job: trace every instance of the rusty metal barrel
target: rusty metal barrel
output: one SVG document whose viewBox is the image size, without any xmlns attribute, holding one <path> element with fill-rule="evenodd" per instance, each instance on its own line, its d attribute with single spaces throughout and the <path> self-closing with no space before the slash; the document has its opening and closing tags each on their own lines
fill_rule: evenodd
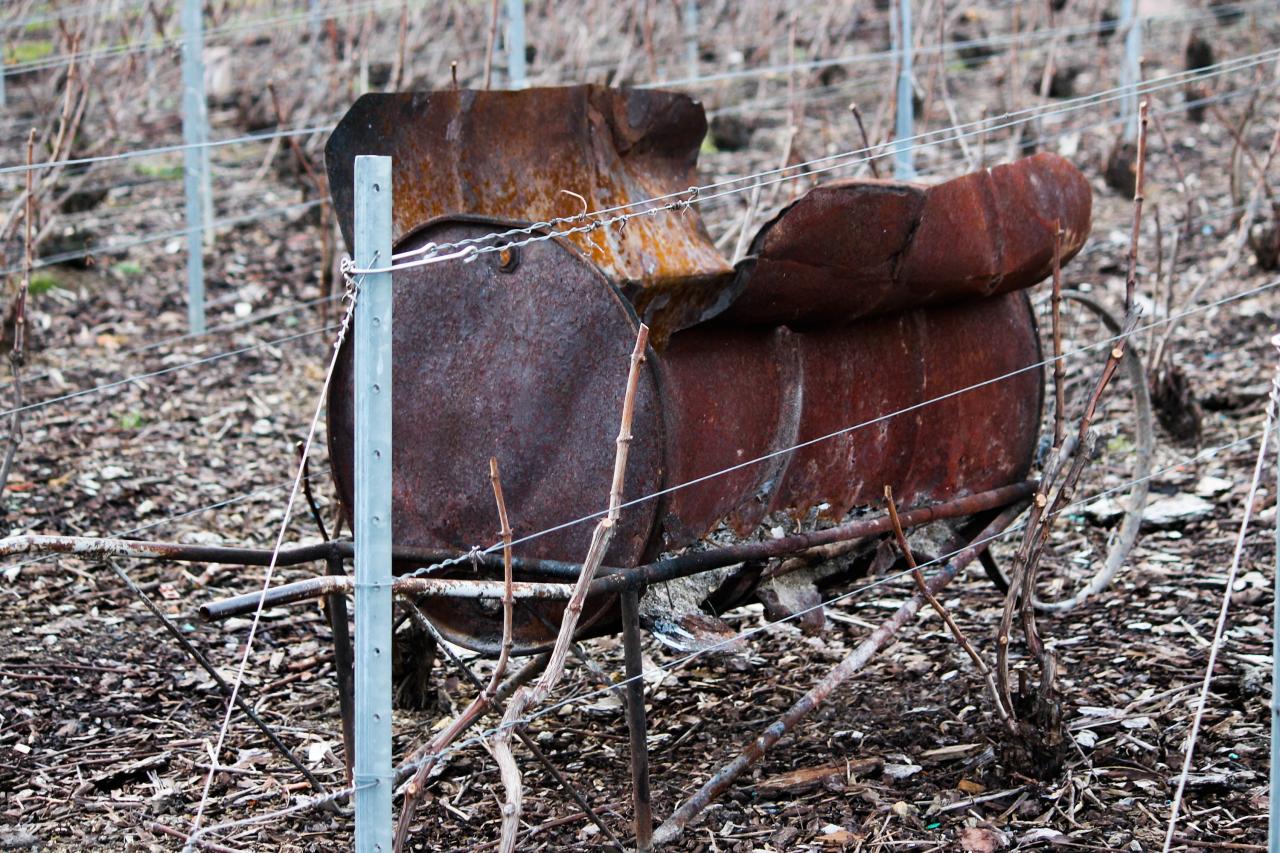
<svg viewBox="0 0 1280 853">
<path fill-rule="evenodd" d="M 548 531 L 520 546 L 521 555 L 578 561 L 586 552 L 592 523 L 561 526 L 605 509 L 629 351 L 642 318 L 656 328 L 637 394 L 625 491 L 626 507 L 605 564 L 626 567 L 696 542 L 726 524 L 744 536 L 775 512 L 836 518 L 880 500 L 887 483 L 904 506 L 927 504 L 1007 485 L 1028 475 L 1037 438 L 1043 384 L 1037 328 L 1024 289 L 1049 274 L 1058 226 L 1069 259 L 1089 233 L 1090 192 L 1082 176 L 1061 158 L 1042 155 L 931 187 L 885 182 L 844 182 L 811 190 L 760 231 L 746 260 L 733 269 L 717 254 L 694 209 L 642 217 L 619 232 L 547 238 L 461 262 L 422 266 L 395 273 L 393 528 L 396 544 L 457 552 L 494 543 L 498 526 L 486 460 L 497 457 L 515 537 Z M 582 86 L 545 90 L 365 96 L 335 130 L 326 152 L 339 218 L 350 233 L 349 164 L 359 152 L 393 155 L 397 251 L 473 239 L 566 212 L 556 183 L 602 208 L 695 185 L 693 166 L 705 123 L 700 107 L 684 95 Z M 495 602 L 437 600 L 426 604 L 428 616 L 452 642 L 495 652 L 502 622 Z M 329 402 L 329 442 L 339 496 L 349 506 L 352 495 L 352 343 L 346 342 Z M 531 653 L 553 640 L 562 605 L 540 601 L 516 609 L 516 651 Z M 582 624 L 605 631 L 617 609 L 611 596 L 589 599 Z"/>
</svg>

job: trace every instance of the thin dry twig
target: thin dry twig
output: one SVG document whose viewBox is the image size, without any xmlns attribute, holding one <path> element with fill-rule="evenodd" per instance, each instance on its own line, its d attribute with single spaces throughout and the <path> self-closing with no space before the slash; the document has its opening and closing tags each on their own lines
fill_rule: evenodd
<svg viewBox="0 0 1280 853">
<path fill-rule="evenodd" d="M 531 687 L 522 688 L 512 697 L 492 746 L 506 794 L 506 800 L 502 808 L 502 853 L 512 853 L 517 839 L 522 802 L 522 783 L 519 768 L 511 754 L 510 741 L 512 731 L 520 722 L 529 706 L 543 703 L 562 677 L 566 660 L 590 584 L 604 557 L 613 536 L 619 518 L 628 452 L 632 438 L 631 426 L 641 365 L 644 361 L 649 329 L 641 324 L 632 354 L 616 449 L 608 512 L 597 524 L 580 574 L 565 610 L 559 633 L 548 665 L 541 678 Z"/>
<path fill-rule="evenodd" d="M 1139 127 L 1137 143 L 1135 191 L 1134 200 L 1134 212 L 1131 238 L 1127 262 L 1125 308 L 1126 315 L 1133 309 L 1136 285 L 1136 271 L 1142 213 L 1144 201 L 1145 165 L 1147 142 L 1148 110 L 1148 102 L 1144 99 L 1139 105 Z"/>
<path fill-rule="evenodd" d="M 490 12 L 490 20 L 486 46 L 483 76 L 483 87 L 486 91 L 491 88 L 492 70 L 500 10 L 500 0 L 493 0 Z"/>
<path fill-rule="evenodd" d="M 513 645 L 513 576 L 511 543 L 513 538 L 502 489 L 498 462 L 495 456 L 489 459 L 491 483 L 494 493 L 501 526 L 501 535 L 503 543 L 504 582 L 502 643 L 499 657 L 494 669 L 489 683 L 484 692 L 487 701 L 491 702 L 504 675 Z"/>
<path fill-rule="evenodd" d="M 860 133 L 864 150 L 868 153 L 867 162 L 874 178 L 879 179 L 879 174 L 875 158 L 871 153 L 871 144 L 859 110 L 858 103 L 850 103 L 849 108 L 854 118 Z"/>
<path fill-rule="evenodd" d="M 1011 731 L 1015 730 L 1012 717 L 1012 711 L 997 688 L 993 672 L 962 631 L 949 612 L 928 587 L 915 559 L 903 529 L 893 496 L 892 487 L 887 484 L 884 489 L 886 503 L 897 543 L 905 561 L 910 569 L 918 591 L 938 614 L 951 632 L 956 641 L 969 656 L 985 680 L 994 699 L 997 714 Z"/>
<path fill-rule="evenodd" d="M 1074 435 L 1066 437 L 1060 446 L 1055 448 L 1045 469 L 1031 508 L 1022 542 L 1012 563 L 1013 568 L 997 635 L 997 684 L 1004 700 L 1013 707 L 1008 675 L 1008 650 L 1014 612 L 1020 603 L 1024 635 L 1030 654 L 1038 659 L 1047 672 L 1051 663 L 1037 632 L 1034 611 L 1034 587 L 1041 553 L 1053 520 L 1070 501 L 1085 466 L 1091 457 L 1096 438 L 1091 428 L 1098 404 L 1125 354 L 1127 342 L 1137 324 L 1138 314 L 1131 311 L 1111 351 Z M 1059 477 L 1069 458 L 1072 464 L 1059 482 Z"/>
<path fill-rule="evenodd" d="M 1125 354 L 1129 337 L 1136 326 L 1138 315 L 1133 306 L 1143 198 L 1147 103 L 1140 104 L 1140 125 L 1133 221 L 1126 279 L 1126 320 L 1084 410 L 1075 435 L 1066 438 L 1059 420 L 1055 417 L 1055 444 L 1031 507 L 1023 539 L 1015 558 L 998 630 L 996 680 L 1001 698 L 1008 708 L 1013 708 L 1009 678 L 1008 653 L 1014 613 L 1019 607 L 1024 637 L 1030 654 L 1041 662 L 1043 695 L 1051 682 L 1051 674 L 1056 668 L 1052 655 L 1045 650 L 1036 626 L 1034 593 L 1041 553 L 1053 520 L 1070 499 L 1092 453 L 1096 437 L 1090 429 L 1099 401 Z M 1059 414 L 1065 406 L 1059 356 L 1061 351 L 1058 303 L 1060 299 L 1060 268 L 1059 249 L 1055 244 L 1054 320 L 1055 380 Z M 1072 462 L 1059 483 L 1059 478 L 1069 458 Z"/>
<path fill-rule="evenodd" d="M 553 778 L 572 798 L 586 817 L 592 821 L 619 851 L 625 851 L 625 847 L 608 825 L 542 751 L 527 733 L 517 730 L 516 735 Z M 439 647 L 456 670 L 465 677 L 478 692 L 484 692 L 486 688 L 475 674 L 458 656 L 413 601 L 407 601 L 411 617 L 422 629 L 438 643 Z M 501 709 L 500 703 L 510 696 L 520 686 L 530 680 L 545 667 L 548 655 L 540 655 L 530 659 L 529 663 L 504 681 L 495 692 L 489 711 Z M 495 841 L 490 846 L 496 847 L 499 842 Z"/>
<path fill-rule="evenodd" d="M 1051 306 L 1054 367 L 1053 368 L 1055 396 L 1054 447 L 1060 447 L 1064 439 L 1065 429 L 1065 367 L 1062 355 L 1061 311 L 1062 291 L 1061 262 L 1061 251 L 1064 232 L 1059 222 L 1056 230 L 1054 248 Z"/>
<path fill-rule="evenodd" d="M 408 6 L 407 2 L 402 5 L 399 26 L 397 52 L 391 77 L 392 83 L 392 91 L 401 91 L 403 84 L 408 24 Z"/>
<path fill-rule="evenodd" d="M 413 817 L 438 754 L 479 720 L 494 703 L 500 683 L 505 673 L 513 644 L 513 576 L 511 546 L 512 534 L 501 485 L 499 466 L 496 458 L 489 459 L 489 472 L 501 528 L 503 542 L 504 570 L 503 623 L 500 655 L 488 684 L 482 688 L 463 712 L 456 717 L 450 725 L 416 754 L 414 760 L 429 756 L 406 787 L 402 807 L 395 834 L 394 850 L 402 850 Z M 411 601 L 411 615 L 418 621 L 428 621 Z"/>
<path fill-rule="evenodd" d="M 9 435 L 3 462 L 0 466 L 0 493 L 6 488 L 18 447 L 23 439 L 21 412 L 23 407 L 21 370 L 25 362 L 26 308 L 33 263 L 33 234 L 34 196 L 32 191 L 33 169 L 26 170 L 26 190 L 24 200 L 24 257 L 22 282 L 13 304 L 13 335 L 11 348 L 8 357 L 13 376 L 14 402 L 10 423 Z M 26 153 L 26 161 L 29 168 L 33 163 L 36 132 L 33 127 L 29 132 Z"/>
</svg>

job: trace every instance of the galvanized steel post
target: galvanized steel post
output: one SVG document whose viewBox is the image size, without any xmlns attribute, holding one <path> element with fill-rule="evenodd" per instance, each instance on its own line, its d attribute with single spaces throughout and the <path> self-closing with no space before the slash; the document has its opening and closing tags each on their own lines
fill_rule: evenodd
<svg viewBox="0 0 1280 853">
<path fill-rule="evenodd" d="M 1124 93 L 1121 101 L 1124 124 L 1124 138 L 1128 141 L 1137 141 L 1139 118 L 1138 112 L 1139 96 L 1137 88 L 1141 81 L 1142 19 L 1136 15 L 1137 0 L 1122 0 L 1121 8 L 1120 25 L 1125 37 L 1124 42 L 1125 54 L 1121 69 L 1121 84 L 1124 88 Z"/>
<path fill-rule="evenodd" d="M 685 0 L 682 11 L 683 26 L 686 50 L 686 59 L 688 67 L 687 75 L 691 79 L 696 79 L 699 74 L 699 17 L 698 0 Z"/>
<path fill-rule="evenodd" d="M 0 42 L 0 109 L 3 109 L 7 103 L 6 99 L 5 80 L 4 47 L 3 42 Z"/>
<path fill-rule="evenodd" d="M 508 69 L 508 84 L 510 89 L 521 89 L 527 87 L 526 43 L 525 22 L 525 0 L 506 0 L 507 17 L 505 37 Z"/>
<path fill-rule="evenodd" d="M 392 534 L 391 528 L 392 400 L 392 277 L 389 272 L 363 275 L 355 318 L 355 397 L 354 520 L 355 576 L 355 797 L 356 851 L 360 853 L 390 853 L 392 846 L 392 790 L 394 779 L 391 758 Z M 392 158 L 381 156 L 355 157 L 354 197 L 355 265 L 362 270 L 391 265 Z"/>
<path fill-rule="evenodd" d="M 902 181 L 916 177 L 913 161 L 914 144 L 908 141 L 914 134 L 913 42 L 910 0 L 899 0 L 899 21 L 895 31 L 897 35 L 896 49 L 899 53 L 899 73 L 897 89 L 896 138 L 894 161 L 894 176 Z"/>
<path fill-rule="evenodd" d="M 208 134 L 202 51 L 202 25 L 203 5 L 201 0 L 182 0 L 181 23 L 183 35 L 182 70 L 183 78 L 182 106 L 184 143 L 184 178 L 187 250 L 188 322 L 191 333 L 200 334 L 205 331 L 203 243 L 208 184 L 206 176 Z"/>
</svg>

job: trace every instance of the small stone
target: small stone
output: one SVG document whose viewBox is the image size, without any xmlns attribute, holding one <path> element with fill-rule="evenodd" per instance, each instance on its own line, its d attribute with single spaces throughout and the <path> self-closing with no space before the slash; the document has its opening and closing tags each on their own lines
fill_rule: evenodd
<svg viewBox="0 0 1280 853">
<path fill-rule="evenodd" d="M 1090 503 L 1084 509 L 1084 516 L 1092 523 L 1098 526 L 1109 527 L 1117 523 L 1122 517 L 1126 508 L 1117 500 L 1110 498 L 1104 498 Z"/>
<path fill-rule="evenodd" d="M 1098 740 L 1098 736 L 1092 729 L 1084 729 L 1077 732 L 1073 735 L 1075 742 L 1085 749 L 1090 749 L 1094 747 Z"/>
<path fill-rule="evenodd" d="M 1143 514 L 1143 527 L 1159 529 L 1183 526 L 1192 522 L 1203 520 L 1211 515 L 1214 509 L 1214 504 L 1196 495 L 1181 493 L 1171 496 L 1157 499 L 1146 507 Z"/>
<path fill-rule="evenodd" d="M 1210 498 L 1217 497 L 1229 491 L 1233 485 L 1232 481 L 1218 477 L 1206 475 L 1200 478 L 1194 489 L 1194 494 L 1202 498 Z"/>
<path fill-rule="evenodd" d="M 883 771 L 883 776 L 895 782 L 904 780 L 918 773 L 923 768 L 919 765 L 915 764 L 885 764 Z"/>
</svg>

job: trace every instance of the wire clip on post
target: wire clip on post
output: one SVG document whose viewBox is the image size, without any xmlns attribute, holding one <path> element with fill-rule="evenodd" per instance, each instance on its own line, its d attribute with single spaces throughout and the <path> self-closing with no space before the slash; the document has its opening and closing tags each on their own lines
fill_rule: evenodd
<svg viewBox="0 0 1280 853">
<path fill-rule="evenodd" d="M 355 483 L 354 515 L 356 643 L 355 682 L 355 754 L 354 759 L 356 852 L 361 853 L 392 853 L 391 655 L 392 626 L 391 556 L 392 354 L 392 274 L 388 271 L 367 274 L 361 285 L 361 302 L 355 317 Z M 355 158 L 354 213 L 356 267 L 371 268 L 378 258 L 391 258 L 392 162 L 389 156 L 359 156 Z"/>
</svg>

